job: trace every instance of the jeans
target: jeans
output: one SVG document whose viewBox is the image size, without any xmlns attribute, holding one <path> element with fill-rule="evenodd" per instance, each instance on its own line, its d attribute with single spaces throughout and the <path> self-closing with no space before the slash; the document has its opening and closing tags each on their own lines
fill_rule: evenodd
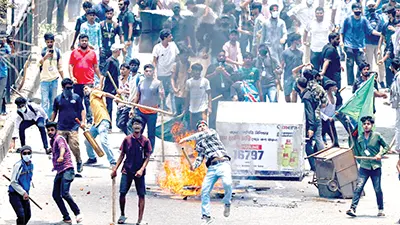
<svg viewBox="0 0 400 225">
<path fill-rule="evenodd" d="M 332 142 L 335 147 L 339 146 L 338 142 L 338 138 L 337 133 L 335 126 L 335 122 L 333 121 L 328 121 L 330 120 L 324 121 L 322 119 L 322 137 L 325 137 L 326 134 L 328 134 Z"/>
<path fill-rule="evenodd" d="M 308 140 L 306 140 L 305 150 L 307 155 L 308 156 L 316 152 L 315 151 L 315 150 L 313 146 L 313 137 Z M 314 171 L 315 171 L 315 161 L 314 157 L 309 157 L 308 159 L 310 166 L 311 170 Z"/>
<path fill-rule="evenodd" d="M 0 107 L 4 106 L 3 105 L 3 101 L 5 100 L 4 96 L 5 97 L 6 92 L 5 88 L 6 90 L 7 81 L 7 77 L 1 77 L 0 80 Z"/>
<path fill-rule="evenodd" d="M 165 110 L 169 107 L 166 106 L 166 101 L 169 94 L 171 93 L 172 96 L 172 94 L 171 89 L 172 88 L 171 83 L 171 76 L 158 76 L 158 79 L 162 82 L 165 94 L 165 98 L 163 100 L 162 98 L 163 104 L 163 110 Z M 171 95 L 171 99 L 172 97 Z"/>
<path fill-rule="evenodd" d="M 79 141 L 79 136 L 78 131 L 66 131 L 60 130 L 59 129 L 58 134 L 64 137 L 67 141 L 70 148 L 70 149 L 75 157 L 77 163 L 81 163 L 82 161 L 80 154 Z"/>
<path fill-rule="evenodd" d="M 262 87 L 262 92 L 265 98 L 265 103 L 267 99 L 268 96 L 269 102 L 278 102 L 277 99 L 277 87 L 275 86 L 271 86 L 269 87 Z"/>
<path fill-rule="evenodd" d="M 40 132 L 43 145 L 43 146 L 46 150 L 48 147 L 48 143 L 45 126 L 45 119 L 42 117 L 40 117 L 36 120 L 38 121 L 28 120 L 24 120 L 20 123 L 19 130 L 19 135 L 21 143 L 21 146 L 25 146 L 25 130 L 33 125 L 36 125 L 38 128 Z"/>
<path fill-rule="evenodd" d="M 314 145 L 315 151 L 319 151 L 325 148 L 324 143 L 322 137 L 322 125 L 320 121 L 317 125 L 317 128 L 315 132 L 314 133 L 315 147 Z"/>
<path fill-rule="evenodd" d="M 133 42 L 134 44 L 133 40 L 132 43 L 128 48 L 127 46 L 126 52 L 127 50 L 125 57 L 125 63 L 126 63 L 130 64 L 129 63 L 133 57 Z M 125 45 L 127 42 L 126 40 Z"/>
<path fill-rule="evenodd" d="M 395 132 L 395 138 L 396 148 L 395 148 L 398 152 L 400 149 L 400 108 L 397 108 L 396 111 L 396 115 Z"/>
<path fill-rule="evenodd" d="M 394 75 L 390 68 L 392 61 L 392 60 L 393 59 L 389 58 L 385 61 L 386 75 L 386 87 L 390 88 L 391 84 L 393 83 Z"/>
<path fill-rule="evenodd" d="M 82 0 L 68 0 L 68 16 L 69 20 L 73 20 L 79 17 L 82 4 Z"/>
<path fill-rule="evenodd" d="M 182 114 L 183 111 L 185 106 L 185 98 L 181 97 L 176 97 L 175 95 L 175 103 L 176 115 L 178 115 Z"/>
<path fill-rule="evenodd" d="M 75 215 L 75 216 L 80 214 L 80 210 L 76 203 L 74 201 L 72 197 L 69 192 L 70 191 L 70 187 L 75 175 L 74 174 L 74 170 L 73 168 L 69 168 L 69 169 L 57 174 L 54 180 L 54 182 L 52 196 L 56 203 L 58 207 L 59 208 L 64 220 L 71 220 L 71 219 L 64 203 L 64 199 L 66 201 Z"/>
<path fill-rule="evenodd" d="M 359 169 L 359 170 L 356 188 L 354 192 L 354 195 L 352 201 L 351 207 L 352 209 L 356 209 L 365 185 L 369 177 L 371 178 L 376 195 L 377 204 L 379 210 L 383 210 L 384 209 L 383 200 L 383 193 L 381 187 L 381 168 L 380 168 L 373 170 L 366 169 L 362 168 Z"/>
<path fill-rule="evenodd" d="M 42 107 L 46 113 L 49 119 L 50 118 L 53 111 L 53 108 L 54 100 L 57 94 L 58 80 L 59 79 L 55 79 L 55 80 L 49 82 L 45 81 L 40 82 L 41 92 L 41 103 Z"/>
<path fill-rule="evenodd" d="M 230 162 L 226 161 L 209 167 L 203 181 L 202 186 L 201 196 L 202 204 L 201 202 L 202 215 L 210 216 L 210 193 L 216 182 L 220 178 L 221 178 L 225 193 L 224 192 L 224 197 L 221 201 L 226 205 L 230 205 L 232 196 L 232 183 L 231 166 Z"/>
<path fill-rule="evenodd" d="M 322 52 L 315 52 L 311 51 L 311 57 L 310 61 L 314 68 L 315 69 L 319 72 L 322 66 Z"/>
<path fill-rule="evenodd" d="M 382 55 L 378 55 L 378 45 L 376 45 L 366 44 L 366 60 L 368 64 L 372 66 L 374 61 L 377 64 L 379 60 L 380 60 L 382 59 Z M 385 67 L 382 63 L 382 65 L 378 65 L 379 77 L 379 81 L 380 83 L 384 82 L 385 78 Z M 375 61 L 372 60 L 375 59 Z"/>
<path fill-rule="evenodd" d="M 110 124 L 110 129 L 112 129 L 112 123 L 113 119 L 112 121 L 113 115 L 112 116 L 113 112 L 113 103 L 114 103 L 113 99 L 109 98 L 106 98 L 106 106 L 108 113 L 109 114 L 111 123 Z M 114 93 L 111 93 L 111 90 L 110 92 L 108 91 L 104 91 L 107 92 L 109 93 L 112 94 Z"/>
<path fill-rule="evenodd" d="M 84 102 L 86 113 L 87 124 L 92 124 L 93 120 L 92 112 L 91 112 L 89 96 L 85 96 L 83 90 L 83 88 L 87 85 L 83 84 L 74 84 L 73 89 L 74 93 L 79 95 Z M 90 84 L 88 84 L 88 86 L 93 86 Z"/>
<path fill-rule="evenodd" d="M 124 107 L 119 109 L 118 109 L 116 117 L 116 126 L 123 131 L 125 135 L 130 135 L 128 126 L 129 127 L 128 123 L 130 119 L 129 117 L 129 113 L 131 109 L 132 108 Z"/>
<path fill-rule="evenodd" d="M 65 9 L 67 2 L 67 0 L 49 0 L 47 3 L 47 24 L 52 24 L 53 10 L 56 4 L 57 10 L 57 32 L 63 31 L 62 30 L 64 26 L 64 15 Z M 79 13 L 79 10 L 77 10 L 77 13 Z M 77 6 L 80 8 L 80 5 Z"/>
<path fill-rule="evenodd" d="M 101 147 L 106 154 L 108 160 L 110 164 L 116 164 L 112 150 L 109 148 L 108 137 L 108 131 L 110 127 L 110 122 L 106 120 L 102 120 L 99 124 L 98 126 L 92 126 L 90 129 L 90 133 L 93 137 L 95 139 L 99 134 L 100 138 L 100 143 Z M 85 143 L 88 156 L 91 159 L 95 159 L 96 157 L 95 153 L 92 146 L 90 144 L 86 139 Z"/>
<path fill-rule="evenodd" d="M 143 126 L 141 133 L 145 132 L 144 131 L 145 126 L 147 125 L 148 137 L 151 143 L 152 151 L 151 153 L 155 152 L 154 151 L 155 141 L 155 137 L 157 118 L 157 113 L 151 114 L 145 114 L 140 111 L 141 110 L 136 109 L 136 115 L 141 117 L 142 118 L 144 123 Z"/>
<path fill-rule="evenodd" d="M 197 122 L 201 120 L 206 120 L 207 122 L 207 111 L 203 111 L 205 112 L 191 113 L 190 114 L 190 130 L 195 131 L 197 131 L 197 127 L 196 126 Z"/>
<path fill-rule="evenodd" d="M 353 85 L 353 84 L 355 80 L 354 71 L 354 62 L 356 63 L 358 67 L 360 66 L 362 62 L 366 62 L 365 56 L 363 52 L 357 49 L 353 49 L 346 47 L 344 47 L 345 52 L 347 57 L 346 58 L 346 65 L 347 79 L 348 85 Z"/>
<path fill-rule="evenodd" d="M 26 225 L 30 219 L 31 218 L 31 214 L 30 201 L 28 200 L 23 200 L 23 197 L 17 193 L 15 192 L 9 192 L 9 201 L 11 204 L 17 216 L 16 224 L 19 225 Z"/>
</svg>

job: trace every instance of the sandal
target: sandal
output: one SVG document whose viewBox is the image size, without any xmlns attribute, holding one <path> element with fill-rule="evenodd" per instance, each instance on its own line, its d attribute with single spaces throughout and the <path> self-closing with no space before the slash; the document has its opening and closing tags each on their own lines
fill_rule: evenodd
<svg viewBox="0 0 400 225">
<path fill-rule="evenodd" d="M 118 224 L 125 224 L 125 222 L 127 219 L 127 217 L 121 215 L 118 220 Z"/>
</svg>

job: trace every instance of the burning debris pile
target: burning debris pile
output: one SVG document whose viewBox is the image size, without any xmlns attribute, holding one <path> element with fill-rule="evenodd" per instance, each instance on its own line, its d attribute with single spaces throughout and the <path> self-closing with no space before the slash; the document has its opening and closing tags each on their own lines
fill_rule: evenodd
<svg viewBox="0 0 400 225">
<path fill-rule="evenodd" d="M 158 178 L 158 183 L 161 188 L 174 194 L 185 196 L 192 196 L 200 194 L 202 182 L 204 177 L 206 173 L 206 168 L 204 163 L 198 168 L 194 171 L 191 171 L 188 163 L 183 154 L 178 162 L 173 162 L 168 160 L 163 164 L 164 169 L 164 173 L 160 174 Z M 188 136 L 192 134 L 191 132 L 187 132 L 185 128 L 183 123 L 177 122 L 171 127 L 171 133 L 174 137 L 176 144 L 183 138 Z M 195 141 L 185 143 L 186 150 L 189 156 L 193 156 L 191 158 L 193 162 L 198 153 L 194 150 L 195 148 Z"/>
</svg>

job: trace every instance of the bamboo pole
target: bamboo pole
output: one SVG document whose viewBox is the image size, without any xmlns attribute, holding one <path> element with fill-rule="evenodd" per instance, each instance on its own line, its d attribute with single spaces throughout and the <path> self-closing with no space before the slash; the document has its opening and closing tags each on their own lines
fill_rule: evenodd
<svg viewBox="0 0 400 225">
<path fill-rule="evenodd" d="M 162 155 L 162 162 L 165 162 L 165 148 L 164 131 L 164 115 L 165 114 L 161 113 L 161 139 Z M 163 108 L 163 101 L 161 101 L 161 108 Z"/>
</svg>

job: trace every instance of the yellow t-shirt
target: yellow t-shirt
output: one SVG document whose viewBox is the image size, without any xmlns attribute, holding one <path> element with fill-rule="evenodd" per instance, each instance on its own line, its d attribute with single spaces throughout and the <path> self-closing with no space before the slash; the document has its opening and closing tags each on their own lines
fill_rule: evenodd
<svg viewBox="0 0 400 225">
<path fill-rule="evenodd" d="M 60 63 L 62 62 L 61 57 L 58 61 L 57 58 L 57 54 L 55 51 L 52 58 L 50 58 L 46 59 L 43 63 L 42 68 L 42 70 L 40 74 L 40 81 L 43 82 L 49 82 L 59 78 L 60 74 L 58 69 L 61 68 L 61 64 Z"/>
<path fill-rule="evenodd" d="M 90 105 L 92 112 L 94 120 L 94 126 L 98 126 L 101 121 L 104 120 L 111 122 L 111 120 L 107 110 L 106 104 L 103 99 L 103 92 L 98 90 L 93 90 L 90 95 Z"/>
</svg>

